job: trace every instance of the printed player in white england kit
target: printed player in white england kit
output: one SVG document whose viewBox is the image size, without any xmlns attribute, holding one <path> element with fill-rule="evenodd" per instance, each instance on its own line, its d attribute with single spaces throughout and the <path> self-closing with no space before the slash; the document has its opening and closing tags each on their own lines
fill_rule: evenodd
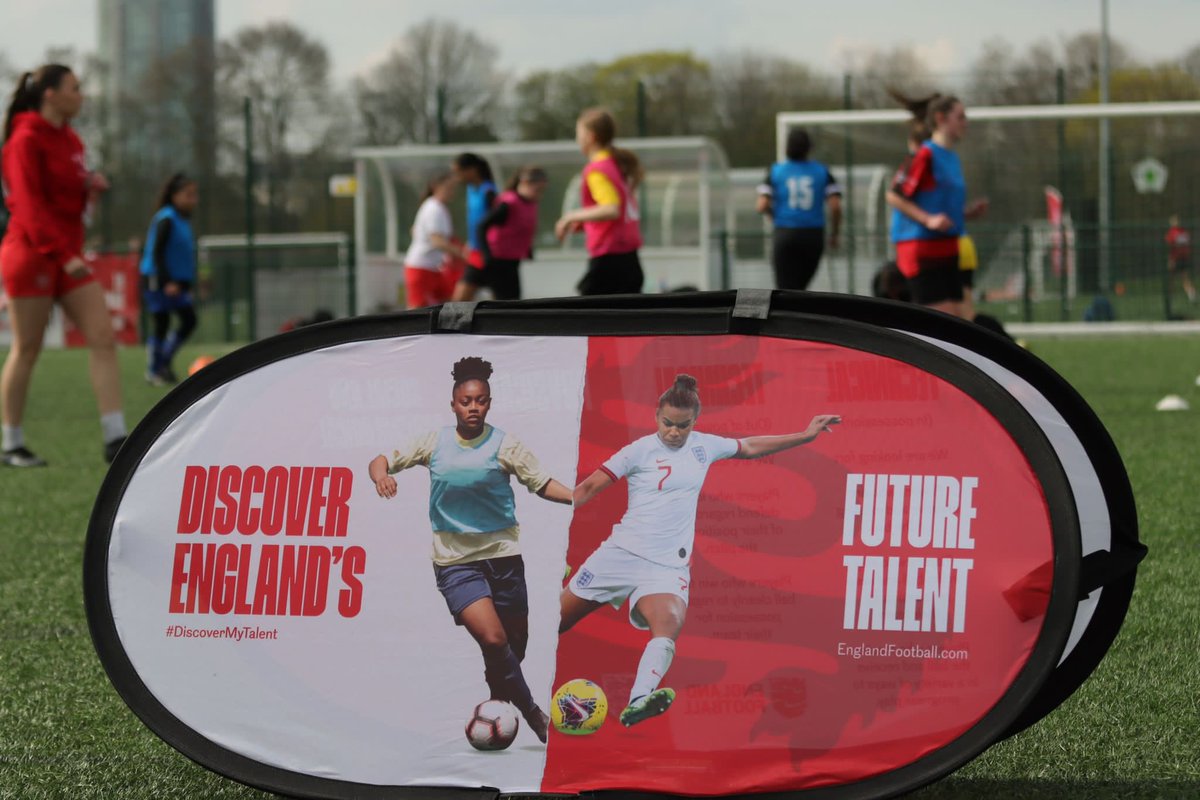
<svg viewBox="0 0 1200 800">
<path fill-rule="evenodd" d="M 709 467 L 718 460 L 759 458 L 812 441 L 842 420 L 836 415 L 816 415 L 803 432 L 774 436 L 753 436 L 736 440 L 692 430 L 701 409 L 695 378 L 681 374 L 659 399 L 656 412 L 657 432 L 633 441 L 609 459 L 573 490 L 575 508 L 579 508 L 608 486 L 625 477 L 628 481 L 628 509 L 611 534 L 587 559 L 561 593 L 560 635 L 606 602 L 618 607 L 628 598 L 630 623 L 652 634 L 639 663 L 628 706 L 619 714 L 621 723 L 627 727 L 667 711 L 675 697 L 674 689 L 658 687 L 673 660 L 676 642 L 685 621 L 698 499 Z"/>
</svg>

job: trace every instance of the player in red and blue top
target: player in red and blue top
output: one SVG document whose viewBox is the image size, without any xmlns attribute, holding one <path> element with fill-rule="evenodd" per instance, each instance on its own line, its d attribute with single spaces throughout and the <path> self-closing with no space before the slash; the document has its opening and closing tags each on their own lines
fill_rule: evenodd
<svg viewBox="0 0 1200 800">
<path fill-rule="evenodd" d="M 1191 278 L 1191 251 L 1190 232 L 1180 225 L 1180 221 L 1178 215 L 1172 215 L 1169 219 L 1169 228 L 1165 236 L 1165 240 L 1168 246 L 1168 272 L 1172 284 L 1178 279 L 1189 301 L 1195 303 L 1197 299 L 1197 293 Z"/>
<path fill-rule="evenodd" d="M 561 593 L 560 633 L 564 633 L 590 613 L 609 603 L 618 608 L 628 599 L 630 624 L 651 634 L 640 660 L 628 705 L 621 713 L 620 722 L 628 727 L 665 712 L 675 699 L 674 689 L 658 687 L 672 662 L 686 615 L 699 495 L 710 467 L 719 460 L 758 458 L 811 442 L 842 419 L 836 415 L 815 415 L 803 432 L 732 439 L 693 430 L 701 409 L 696 379 L 681 373 L 659 399 L 655 414 L 657 430 L 630 443 L 606 461 L 574 490 L 574 505 L 577 510 L 604 489 L 623 478 L 628 481 L 628 508 L 609 536 L 586 560 Z"/>
<path fill-rule="evenodd" d="M 830 226 L 829 244 L 832 249 L 837 249 L 841 215 L 841 189 L 824 163 L 808 160 L 812 140 L 804 129 L 796 128 L 789 133 L 786 148 L 786 160 L 772 165 L 758 189 L 759 194 L 756 209 L 759 213 L 772 215 L 774 225 L 772 259 L 777 288 L 805 290 L 816 272 L 825 246 L 826 205 L 828 206 Z"/>
<path fill-rule="evenodd" d="M 555 232 L 560 241 L 582 228 L 585 233 L 589 261 L 587 271 L 577 286 L 582 295 L 641 293 L 644 277 L 637 250 L 642 246 L 636 190 L 643 177 L 643 171 L 636 154 L 614 146 L 615 122 L 607 110 L 595 108 L 583 111 L 576 124 L 576 141 L 589 160 L 582 173 L 581 208 L 564 214 L 556 223 Z"/>
<path fill-rule="evenodd" d="M 892 237 L 896 245 L 898 267 L 907 279 L 914 302 L 958 316 L 963 316 L 963 292 L 959 266 L 959 237 L 964 233 L 966 219 L 979 216 L 987 209 L 986 199 L 968 205 L 961 163 L 953 149 L 966 134 L 967 122 L 964 104 L 953 96 L 934 95 L 923 100 L 912 101 L 896 95 L 918 119 L 924 119 L 932 132 L 931 137 L 918 148 L 887 194 L 888 204 L 899 213 L 893 215 Z"/>
</svg>

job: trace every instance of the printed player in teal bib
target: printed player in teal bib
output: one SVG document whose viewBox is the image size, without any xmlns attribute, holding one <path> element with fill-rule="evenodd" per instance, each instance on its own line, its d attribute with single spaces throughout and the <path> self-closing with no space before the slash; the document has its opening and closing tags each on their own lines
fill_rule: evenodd
<svg viewBox="0 0 1200 800">
<path fill-rule="evenodd" d="M 535 703 L 521 669 L 528 638 L 528 601 L 511 478 L 548 501 L 571 504 L 573 491 L 544 472 L 535 456 L 516 438 L 485 422 L 492 402 L 489 380 L 493 365 L 479 357 L 465 357 L 454 364 L 451 405 L 457 424 L 424 434 L 390 457 L 381 454 L 370 462 L 369 473 L 380 497 L 390 500 L 398 490 L 394 474 L 419 465 L 430 472 L 429 516 L 433 533 L 433 561 L 437 584 L 457 624 L 464 626 L 480 646 L 485 664 L 484 676 L 494 698 L 515 704 L 541 742 L 545 742 L 549 718 Z"/>
</svg>

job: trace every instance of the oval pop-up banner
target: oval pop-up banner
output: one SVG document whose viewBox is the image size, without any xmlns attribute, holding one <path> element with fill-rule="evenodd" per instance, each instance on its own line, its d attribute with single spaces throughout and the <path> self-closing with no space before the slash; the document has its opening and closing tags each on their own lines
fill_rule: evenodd
<svg viewBox="0 0 1200 800">
<path fill-rule="evenodd" d="M 1063 468 L 1079 455 L 1044 432 L 1052 413 L 1017 396 L 1045 382 L 1015 354 L 924 326 L 930 313 L 857 299 L 840 319 L 787 306 L 795 297 L 728 294 L 463 306 L 330 323 L 255 344 L 216 362 L 173 391 L 137 428 L 103 484 L 89 530 L 84 585 L 94 644 L 116 688 L 145 724 L 185 755 L 236 780 L 289 795 L 317 797 L 445 796 L 505 792 L 644 791 L 685 795 L 796 791 L 806 797 L 883 797 L 933 781 L 1056 705 L 1045 694 L 1098 613 L 1079 623 L 1088 582 L 1079 501 L 1087 493 Z M 888 327 L 858 322 L 878 311 Z"/>
</svg>

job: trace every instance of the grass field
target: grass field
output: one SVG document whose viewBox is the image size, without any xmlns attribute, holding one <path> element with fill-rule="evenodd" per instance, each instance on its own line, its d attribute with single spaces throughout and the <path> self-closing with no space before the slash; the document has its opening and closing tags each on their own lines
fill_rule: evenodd
<svg viewBox="0 0 1200 800">
<path fill-rule="evenodd" d="M 1027 731 L 996 746 L 952 776 L 914 796 L 925 798 L 1200 798 L 1200 498 L 1196 478 L 1200 449 L 1200 389 L 1193 383 L 1200 370 L 1200 341 L 1190 337 L 1033 341 L 1034 350 L 1075 384 L 1108 425 L 1126 462 L 1138 501 L 1142 539 L 1150 548 L 1126 624 L 1104 663 L 1066 705 Z M 30 444 L 52 463 L 48 470 L 0 470 L 0 798 L 247 798 L 267 796 L 210 773 L 169 748 L 137 720 L 112 689 L 92 649 L 82 604 L 81 577 L 83 541 L 91 505 L 104 473 L 94 406 L 84 381 L 86 356 L 78 352 L 47 352 L 36 374 L 26 428 Z M 121 354 L 131 423 L 145 413 L 164 392 L 141 383 L 142 355 L 132 349 Z M 1196 409 L 1190 412 L 1155 413 L 1153 403 L 1166 393 L 1182 393 Z M 184 365 L 200 351 L 195 348 L 181 355 Z"/>
</svg>

